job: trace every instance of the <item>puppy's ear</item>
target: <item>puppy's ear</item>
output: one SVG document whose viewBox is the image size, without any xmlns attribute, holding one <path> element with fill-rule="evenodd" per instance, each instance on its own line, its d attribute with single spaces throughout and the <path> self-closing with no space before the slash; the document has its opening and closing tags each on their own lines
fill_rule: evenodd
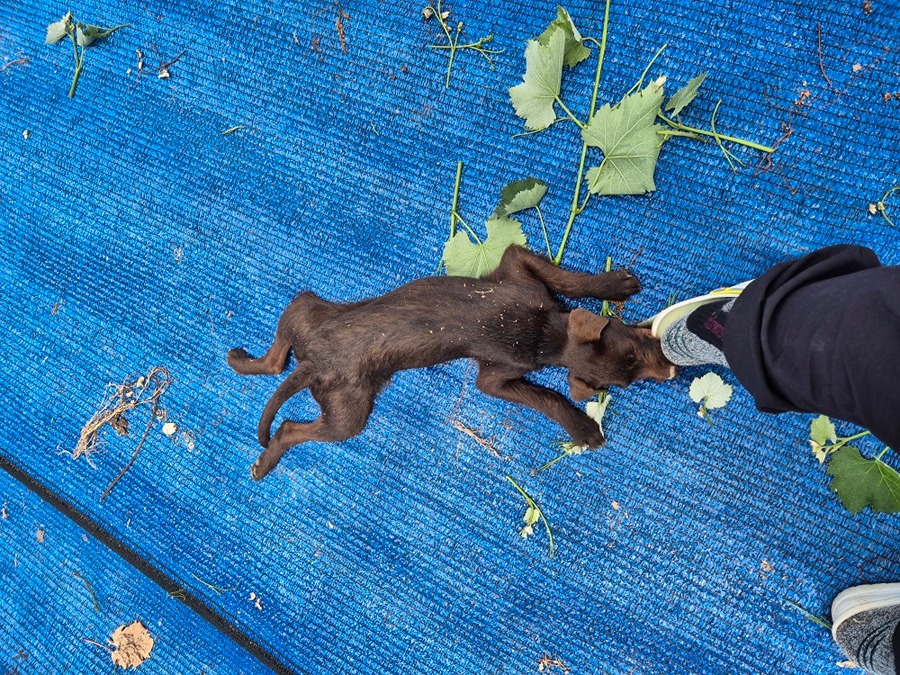
<svg viewBox="0 0 900 675">
<path fill-rule="evenodd" d="M 574 375 L 570 372 L 568 376 L 568 382 L 570 389 L 570 395 L 573 400 L 582 401 L 592 398 L 598 392 L 592 388 L 583 380 Z"/>
<path fill-rule="evenodd" d="M 569 314 L 568 323 L 568 334 L 570 338 L 578 342 L 590 342 L 599 339 L 601 333 L 609 322 L 608 318 L 602 317 L 584 309 L 579 308 L 574 310 Z"/>
</svg>

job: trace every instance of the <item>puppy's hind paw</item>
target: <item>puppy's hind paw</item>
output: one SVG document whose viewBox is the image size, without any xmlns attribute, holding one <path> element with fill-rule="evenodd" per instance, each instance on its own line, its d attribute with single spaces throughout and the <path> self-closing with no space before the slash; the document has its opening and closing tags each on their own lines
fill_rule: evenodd
<svg viewBox="0 0 900 675">
<path fill-rule="evenodd" d="M 226 360 L 227 360 L 228 365 L 234 369 L 241 364 L 254 358 L 243 348 L 234 348 L 228 351 Z"/>
<path fill-rule="evenodd" d="M 251 476 L 253 480 L 258 482 L 268 475 L 273 470 L 277 464 L 280 456 L 274 456 L 268 450 L 264 450 L 251 467 Z"/>
<path fill-rule="evenodd" d="M 237 361 L 241 361 L 245 360 L 252 359 L 251 355 L 242 347 L 230 349 L 227 353 L 227 361 L 230 363 Z"/>
</svg>

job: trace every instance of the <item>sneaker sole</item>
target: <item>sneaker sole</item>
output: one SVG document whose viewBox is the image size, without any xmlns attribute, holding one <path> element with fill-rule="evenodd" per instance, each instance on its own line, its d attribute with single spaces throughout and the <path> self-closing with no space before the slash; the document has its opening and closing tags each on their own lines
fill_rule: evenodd
<svg viewBox="0 0 900 675">
<path fill-rule="evenodd" d="M 836 642 L 837 628 L 845 621 L 862 612 L 879 609 L 893 605 L 900 604 L 900 583 L 885 583 L 883 584 L 862 585 L 849 588 L 838 594 L 833 601 L 831 611 L 833 624 L 832 629 L 832 635 Z"/>
<path fill-rule="evenodd" d="M 739 296 L 742 291 L 753 280 L 749 280 L 733 286 L 717 289 L 707 294 L 682 301 L 667 308 L 637 325 L 645 327 L 650 327 L 651 333 L 654 337 L 661 337 L 666 328 L 673 322 L 703 305 L 725 298 L 733 298 Z"/>
</svg>

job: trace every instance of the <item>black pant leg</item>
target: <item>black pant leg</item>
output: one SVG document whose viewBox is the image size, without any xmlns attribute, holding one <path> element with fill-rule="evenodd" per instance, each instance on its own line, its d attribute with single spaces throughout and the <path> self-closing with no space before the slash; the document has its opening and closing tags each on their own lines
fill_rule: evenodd
<svg viewBox="0 0 900 675">
<path fill-rule="evenodd" d="M 772 413 L 795 411 L 823 414 L 863 426 L 900 453 L 900 326 L 900 266 L 883 267 L 870 249 L 843 245 L 821 249 L 798 259 L 776 265 L 752 282 L 736 300 L 725 327 L 724 354 L 735 376 L 754 396 L 758 409 Z"/>
</svg>

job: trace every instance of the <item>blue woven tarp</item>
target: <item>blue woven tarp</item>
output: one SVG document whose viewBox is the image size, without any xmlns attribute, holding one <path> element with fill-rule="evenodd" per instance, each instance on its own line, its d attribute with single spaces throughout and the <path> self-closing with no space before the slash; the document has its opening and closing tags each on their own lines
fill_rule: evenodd
<svg viewBox="0 0 900 675">
<path fill-rule="evenodd" d="M 225 365 L 225 351 L 241 344 L 258 355 L 270 344 L 278 314 L 297 290 L 310 289 L 331 300 L 360 300 L 435 271 L 446 236 L 456 163 L 466 163 L 459 210 L 479 229 L 507 182 L 532 175 L 551 185 L 542 207 L 554 242 L 562 236 L 581 146 L 572 124 L 522 138 L 506 92 L 524 73 L 523 45 L 556 15 L 553 3 L 452 3 L 452 16 L 472 39 L 494 34 L 495 69 L 473 54 L 458 54 L 449 90 L 443 87 L 447 53 L 425 48 L 443 36 L 415 3 L 136 2 L 88 0 L 78 5 L 0 0 L 0 323 L 5 344 L 0 353 L 2 456 L 205 604 L 245 636 L 236 642 L 14 479 L 0 474 L 0 670 L 24 673 L 107 672 L 113 665 L 103 645 L 116 627 L 140 619 L 156 641 L 140 673 L 266 673 L 243 644 L 248 641 L 292 671 L 316 673 L 529 673 L 547 656 L 578 673 L 836 673 L 842 657 L 826 632 L 791 604 L 825 618 L 835 593 L 855 583 L 900 579 L 896 517 L 844 511 L 807 446 L 809 416 L 759 414 L 742 388 L 711 426 L 697 416 L 687 386 L 703 369 L 687 369 L 676 382 L 614 391 L 605 450 L 567 459 L 535 477 L 530 471 L 554 456 L 562 430 L 536 413 L 480 395 L 464 361 L 400 374 L 380 398 L 365 433 L 342 444 L 310 444 L 296 449 L 259 485 L 250 480 L 258 415 L 279 378 L 240 378 Z M 866 208 L 900 179 L 900 98 L 884 98 L 900 88 L 900 10 L 894 2 L 769 2 L 717 3 L 614 0 L 600 98 L 610 102 L 631 87 L 659 46 L 669 43 L 649 75 L 668 75 L 670 92 L 702 71 L 710 74 L 684 120 L 705 127 L 719 98 L 719 131 L 779 146 L 770 166 L 754 151 L 731 147 L 748 166 L 733 174 L 716 144 L 676 138 L 663 147 L 652 196 L 595 199 L 576 223 L 563 265 L 598 270 L 608 255 L 637 274 L 645 288 L 624 310 L 629 321 L 656 313 L 674 292 L 680 299 L 757 275 L 770 265 L 832 243 L 867 244 L 888 264 L 900 264 L 897 231 Z M 104 502 L 99 497 L 132 454 L 146 419 L 136 414 L 128 437 L 105 430 L 99 453 L 72 460 L 80 429 L 102 403 L 107 385 L 144 374 L 159 364 L 175 377 L 162 405 L 179 430 L 171 439 L 154 427 L 136 462 Z M 67 98 L 73 67 L 71 45 L 44 45 L 45 27 L 69 10 L 87 23 L 131 25 L 88 50 L 76 98 Z M 513 477 L 542 505 L 559 549 L 551 559 L 542 529 L 526 541 L 518 535 L 525 503 L 504 478 Z M 594 70 L 586 64 L 566 77 L 563 96 L 580 115 L 588 105 Z M 602 4 L 573 0 L 566 5 L 583 34 L 600 37 Z M 166 79 L 138 74 L 137 49 L 149 70 L 185 51 Z M 284 415 L 307 420 L 318 410 L 306 393 L 287 405 Z M 495 441 L 498 457 L 452 426 L 453 419 Z M 531 246 L 541 249 L 539 224 L 525 220 Z M 563 390 L 563 373 L 549 371 L 541 380 Z"/>
</svg>

